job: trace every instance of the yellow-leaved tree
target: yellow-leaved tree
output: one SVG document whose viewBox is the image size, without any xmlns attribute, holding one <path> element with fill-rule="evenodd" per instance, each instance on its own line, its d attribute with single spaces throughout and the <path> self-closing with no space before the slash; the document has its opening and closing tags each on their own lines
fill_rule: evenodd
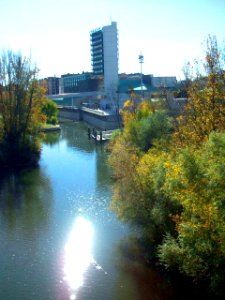
<svg viewBox="0 0 225 300">
<path fill-rule="evenodd" d="M 173 216 L 176 226 L 177 232 L 177 236 L 167 235 L 159 249 L 159 256 L 162 263 L 169 268 L 177 267 L 183 273 L 197 280 L 205 281 L 215 291 L 219 293 L 224 285 L 225 279 L 225 271 L 224 267 L 225 257 L 225 199 L 224 195 L 225 185 L 225 133 L 214 133 L 209 134 L 209 140 L 197 149 L 187 148 L 179 152 L 176 157 L 168 162 L 165 183 L 163 189 L 170 199 L 182 206 L 182 210 L 181 214 Z"/>
<path fill-rule="evenodd" d="M 177 129 L 174 135 L 174 142 L 180 149 L 187 145 L 191 145 L 197 147 L 204 141 L 208 140 L 209 134 L 213 131 L 222 132 L 225 128 L 225 71 L 223 70 L 224 64 L 222 53 L 218 46 L 216 37 L 208 36 L 206 43 L 205 60 L 203 65 L 205 73 L 201 75 L 199 63 L 196 72 L 197 77 L 189 83 L 187 92 L 188 96 L 186 105 L 184 107 L 183 112 L 177 119 Z"/>
<path fill-rule="evenodd" d="M 225 200 L 224 196 L 225 182 L 225 112 L 225 77 L 223 57 L 218 47 L 216 37 L 207 36 L 206 45 L 206 51 L 204 67 L 205 71 L 204 76 L 197 72 L 197 77 L 189 83 L 187 103 L 182 114 L 177 119 L 177 126 L 173 136 L 173 141 L 171 151 L 171 156 L 167 163 L 166 178 L 163 189 L 170 199 L 176 201 L 182 208 L 181 214 L 171 216 L 176 224 L 177 235 L 172 236 L 168 233 L 159 248 L 159 257 L 162 263 L 169 268 L 174 267 L 195 280 L 201 280 L 211 287 L 214 294 L 224 293 L 223 287 L 225 280 L 225 238 L 225 223 L 224 219 L 225 211 Z"/>
<path fill-rule="evenodd" d="M 40 87 L 36 78 L 37 72 L 37 68 L 32 65 L 30 59 L 24 57 L 20 54 L 16 54 L 10 51 L 3 53 L 0 59 L 0 128 L 1 132 L 0 137 L 0 161 L 2 166 L 9 167 L 21 167 L 25 165 L 32 165 L 37 163 L 40 155 L 40 144 L 39 139 L 40 135 L 41 123 L 45 122 L 46 118 L 42 111 L 42 107 L 45 100 L 45 89 Z"/>
</svg>

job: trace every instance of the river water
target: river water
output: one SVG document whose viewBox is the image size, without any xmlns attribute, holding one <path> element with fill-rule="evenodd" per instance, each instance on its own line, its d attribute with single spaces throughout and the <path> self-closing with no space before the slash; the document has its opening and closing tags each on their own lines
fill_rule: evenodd
<svg viewBox="0 0 225 300">
<path fill-rule="evenodd" d="M 169 299 L 172 294 L 172 288 L 161 276 L 142 266 L 131 256 L 122 251 L 131 232 L 127 226 L 119 222 L 115 214 L 110 211 L 111 192 L 112 182 L 109 168 L 107 164 L 107 153 L 105 145 L 96 145 L 94 141 L 87 138 L 87 126 L 83 123 L 63 123 L 61 133 L 48 133 L 43 144 L 42 154 L 39 168 L 0 178 L 0 300 L 71 300 L 75 299 L 90 300 L 110 300 Z"/>
</svg>

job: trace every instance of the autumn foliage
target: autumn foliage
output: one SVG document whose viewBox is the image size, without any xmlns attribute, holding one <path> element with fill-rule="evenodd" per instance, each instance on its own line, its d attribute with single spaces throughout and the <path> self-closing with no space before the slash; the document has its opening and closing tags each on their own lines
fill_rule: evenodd
<svg viewBox="0 0 225 300">
<path fill-rule="evenodd" d="M 116 179 L 112 202 L 112 207 L 121 220 L 142 228 L 143 238 L 152 250 L 148 255 L 157 257 L 166 268 L 174 269 L 198 281 L 206 282 L 213 292 L 219 293 L 225 282 L 225 200 L 224 195 L 225 181 L 225 73 L 222 68 L 224 62 L 215 37 L 208 36 L 206 43 L 206 51 L 203 74 L 197 72 L 194 78 L 189 79 L 187 94 L 187 102 L 182 112 L 175 120 L 170 120 L 165 111 L 159 110 L 147 101 L 136 107 L 130 101 L 126 103 L 123 114 L 124 120 L 124 130 L 112 140 L 110 160 Z"/>
<path fill-rule="evenodd" d="M 222 68 L 224 64 L 221 53 L 218 47 L 216 38 L 209 36 L 206 42 L 207 46 L 205 56 L 205 61 L 203 65 L 204 70 L 204 74 L 200 74 L 198 69 L 196 72 L 197 76 L 189 85 L 187 92 L 188 96 L 187 99 L 187 103 L 183 110 L 182 114 L 177 119 L 177 123 L 178 125 L 174 134 L 174 142 L 180 146 L 181 148 L 189 144 L 198 147 L 199 143 L 206 141 L 209 135 L 212 131 L 223 132 L 225 127 L 225 72 Z"/>
<path fill-rule="evenodd" d="M 2 166 L 9 167 L 21 167 L 25 165 L 27 166 L 36 164 L 39 158 L 41 148 L 39 138 L 41 125 L 46 119 L 45 115 L 42 112 L 42 106 L 45 100 L 45 91 L 43 87 L 40 87 L 36 79 L 37 69 L 31 65 L 30 59 L 24 58 L 19 54 L 15 54 L 9 51 L 0 58 L 0 162 Z"/>
</svg>

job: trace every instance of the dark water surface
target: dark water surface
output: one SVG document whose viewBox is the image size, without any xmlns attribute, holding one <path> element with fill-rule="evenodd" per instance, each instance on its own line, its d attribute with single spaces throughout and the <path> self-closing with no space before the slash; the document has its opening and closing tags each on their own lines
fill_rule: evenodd
<svg viewBox="0 0 225 300">
<path fill-rule="evenodd" d="M 172 288 L 160 275 L 145 267 L 132 256 L 123 254 L 119 245 L 125 243 L 130 231 L 128 227 L 120 223 L 115 216 L 109 209 L 111 198 L 111 183 L 110 171 L 106 163 L 107 155 L 104 145 L 97 145 L 87 137 L 87 128 L 84 123 L 63 123 L 61 133 L 47 134 L 44 144 L 39 168 L 4 177 L 0 181 L 0 300 L 62 300 L 85 299 L 107 300 L 172 299 Z"/>
</svg>

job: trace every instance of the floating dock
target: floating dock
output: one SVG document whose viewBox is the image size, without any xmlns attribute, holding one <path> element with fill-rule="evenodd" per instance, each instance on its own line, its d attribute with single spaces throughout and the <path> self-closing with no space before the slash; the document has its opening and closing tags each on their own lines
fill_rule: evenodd
<svg viewBox="0 0 225 300">
<path fill-rule="evenodd" d="M 115 130 L 110 130 L 100 131 L 93 129 L 92 132 L 89 128 L 88 131 L 88 133 L 89 137 L 93 138 L 95 141 L 99 142 L 103 142 L 111 139 L 112 135 Z"/>
</svg>

